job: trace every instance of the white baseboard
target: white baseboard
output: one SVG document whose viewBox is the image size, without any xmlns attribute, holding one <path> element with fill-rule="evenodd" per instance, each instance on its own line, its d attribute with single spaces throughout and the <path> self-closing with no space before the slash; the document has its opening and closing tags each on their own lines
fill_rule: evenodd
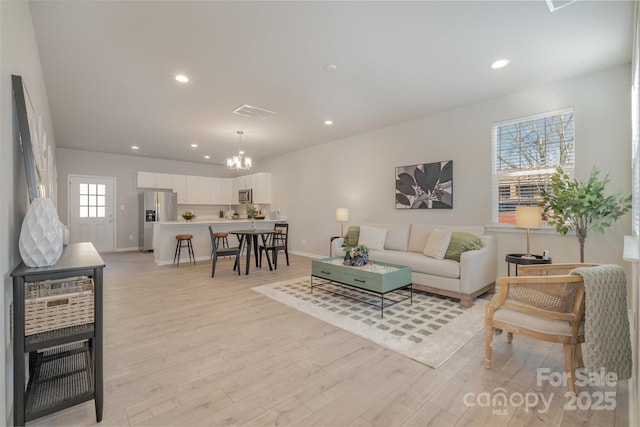
<svg viewBox="0 0 640 427">
<path fill-rule="evenodd" d="M 155 261 L 156 265 L 170 265 L 174 264 L 173 260 L 165 260 L 161 261 Z M 211 261 L 211 257 L 209 256 L 201 256 L 195 258 L 196 263 L 202 261 Z M 186 258 L 182 254 L 180 261 L 180 263 L 185 264 L 186 264 L 193 262 L 189 260 L 188 255 Z"/>
<path fill-rule="evenodd" d="M 309 253 L 298 251 L 294 251 L 290 250 L 289 252 L 292 254 L 313 258 L 327 258 L 327 255 L 321 255 Z"/>
<path fill-rule="evenodd" d="M 134 247 L 124 248 L 117 248 L 116 247 L 115 252 L 122 252 L 139 251 L 140 249 L 139 245 Z"/>
</svg>

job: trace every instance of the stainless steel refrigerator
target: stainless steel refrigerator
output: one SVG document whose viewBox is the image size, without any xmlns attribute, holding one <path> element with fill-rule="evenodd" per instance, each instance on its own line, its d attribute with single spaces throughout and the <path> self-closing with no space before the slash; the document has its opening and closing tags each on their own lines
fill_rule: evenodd
<svg viewBox="0 0 640 427">
<path fill-rule="evenodd" d="M 153 223 L 161 221 L 177 221 L 177 193 L 168 191 L 144 191 L 140 196 L 142 209 L 141 218 L 142 222 L 141 245 L 144 251 L 149 251 L 153 250 Z"/>
</svg>

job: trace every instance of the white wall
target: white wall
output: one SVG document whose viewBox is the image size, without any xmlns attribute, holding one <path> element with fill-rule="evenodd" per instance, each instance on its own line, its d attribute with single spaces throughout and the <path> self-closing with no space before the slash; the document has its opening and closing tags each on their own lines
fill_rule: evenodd
<svg viewBox="0 0 640 427">
<path fill-rule="evenodd" d="M 386 128 L 358 135 L 300 151 L 266 161 L 262 166 L 272 173 L 273 195 L 272 210 L 279 209 L 286 213 L 291 224 L 291 247 L 293 251 L 327 256 L 329 249 L 329 237 L 340 233 L 340 225 L 335 222 L 335 208 L 349 207 L 351 225 L 367 221 L 383 222 L 488 225 L 491 220 L 491 123 L 571 106 L 575 107 L 577 179 L 586 179 L 594 165 L 610 175 L 609 191 L 630 194 L 630 66 L 626 65 L 584 76 L 527 90 Z M 453 159 L 454 165 L 454 208 L 450 210 L 399 210 L 394 207 L 394 167 Z M 626 215 L 603 235 L 590 233 L 586 247 L 586 261 L 607 262 L 623 265 L 622 252 L 623 235 L 630 233 L 630 217 Z M 541 235 L 533 234 L 532 250 L 539 254 L 543 249 L 549 249 L 555 262 L 577 261 L 580 256 L 576 236 Z M 522 252 L 526 245 L 524 232 L 504 233 L 498 235 L 499 273 L 506 274 L 504 254 Z"/>
<path fill-rule="evenodd" d="M 28 1 L 0 1 L 0 191 L 3 201 L 0 211 L 0 235 L 2 239 L 0 246 L 0 265 L 3 286 L 0 295 L 0 342 L 4 343 L 0 356 L 0 388 L 0 424 L 12 425 L 13 386 L 12 375 L 13 366 L 12 345 L 10 338 L 9 306 L 12 300 L 12 283 L 9 273 L 20 261 L 17 245 L 20 227 L 28 206 L 28 198 L 24 162 L 20 148 L 16 125 L 11 84 L 11 74 L 21 75 L 27 87 L 36 112 L 42 116 L 47 136 L 47 140 L 55 149 L 55 141 L 52 129 L 45 86 Z"/>
</svg>

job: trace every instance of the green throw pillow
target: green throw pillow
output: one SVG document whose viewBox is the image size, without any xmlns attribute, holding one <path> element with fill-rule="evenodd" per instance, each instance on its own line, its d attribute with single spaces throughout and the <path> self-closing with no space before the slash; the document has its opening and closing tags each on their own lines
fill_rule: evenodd
<svg viewBox="0 0 640 427">
<path fill-rule="evenodd" d="M 349 246 L 357 246 L 358 244 L 359 237 L 360 231 L 360 227 L 358 226 L 349 226 L 345 239 L 344 245 Z"/>
<path fill-rule="evenodd" d="M 459 262 L 462 253 L 466 251 L 480 249 L 484 246 L 482 238 L 472 233 L 455 231 L 452 234 L 450 242 L 444 258 L 454 260 Z"/>
</svg>

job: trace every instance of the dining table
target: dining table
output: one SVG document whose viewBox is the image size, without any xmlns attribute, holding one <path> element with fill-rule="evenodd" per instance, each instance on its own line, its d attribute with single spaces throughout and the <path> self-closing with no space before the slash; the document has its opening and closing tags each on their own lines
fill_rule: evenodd
<svg viewBox="0 0 640 427">
<path fill-rule="evenodd" d="M 267 246 L 267 238 L 276 232 L 272 229 L 244 229 L 242 230 L 232 230 L 227 233 L 235 235 L 239 241 L 240 252 L 242 253 L 243 247 L 246 247 L 246 275 L 248 275 L 250 270 L 250 262 L 252 245 L 254 251 L 256 267 L 259 267 L 258 238 L 260 235 L 263 245 Z M 273 270 L 271 261 L 268 252 L 266 252 L 266 256 L 270 271 Z M 237 268 L 240 268 L 239 264 Z"/>
</svg>

